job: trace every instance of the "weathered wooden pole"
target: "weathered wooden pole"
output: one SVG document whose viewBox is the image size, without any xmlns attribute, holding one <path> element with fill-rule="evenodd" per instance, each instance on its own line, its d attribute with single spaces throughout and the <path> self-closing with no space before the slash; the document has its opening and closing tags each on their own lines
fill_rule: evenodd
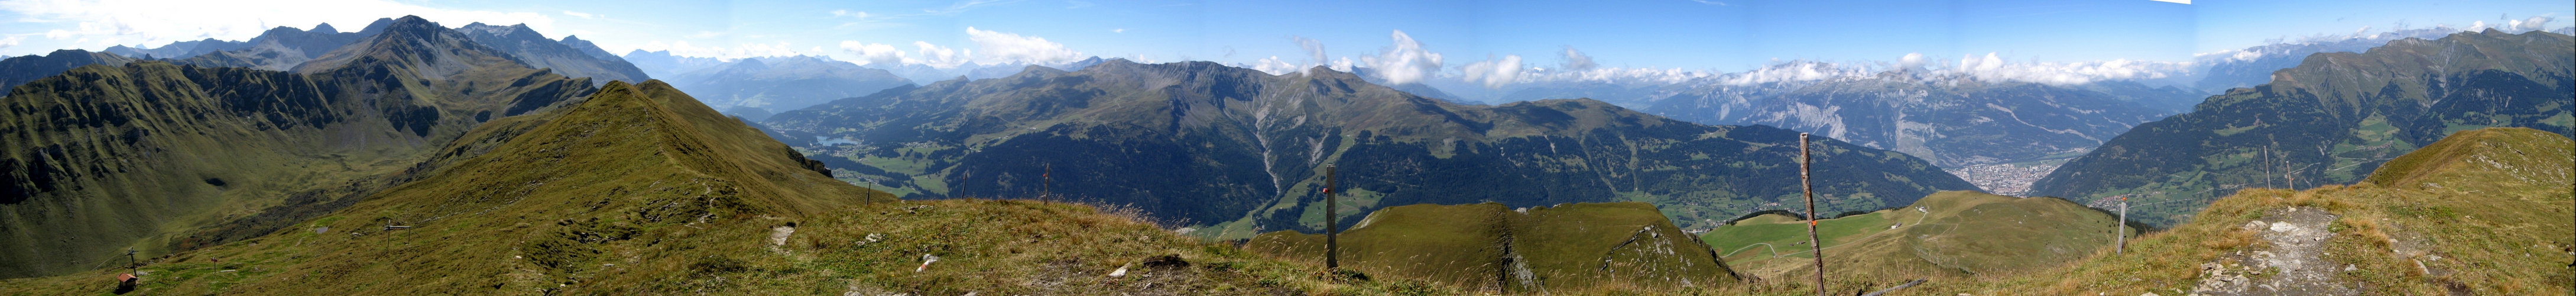
<svg viewBox="0 0 2576 296">
<path fill-rule="evenodd" d="M 1818 213 L 1816 209 L 1810 172 L 1812 159 L 1808 133 L 1801 133 L 1799 138 L 1800 156 L 1800 177 L 1807 207 L 1808 229 L 1810 235 L 1811 254 L 1815 256 L 1816 266 L 1816 283 L 1817 295 L 1825 296 L 1825 265 L 1821 250 L 1821 245 L 1817 233 Z"/>
<path fill-rule="evenodd" d="M 1047 163 L 1042 174 L 1043 183 L 1042 188 L 1041 199 L 1042 203 L 1051 203 L 1052 196 L 1051 191 L 1051 163 Z"/>
<path fill-rule="evenodd" d="M 1324 218 L 1326 225 L 1327 243 L 1326 247 L 1327 265 L 1328 270 L 1337 269 L 1338 250 L 1337 245 L 1336 209 L 1337 205 L 1334 190 L 1337 185 L 1336 167 L 1332 165 L 1327 165 L 1326 185 L 1323 190 L 1326 207 L 1326 214 Z"/>
<path fill-rule="evenodd" d="M 2118 230 L 2115 230 L 2115 254 L 2124 254 L 2125 248 L 2125 218 L 2128 207 L 2127 196 L 2120 196 L 2120 210 Z"/>
</svg>

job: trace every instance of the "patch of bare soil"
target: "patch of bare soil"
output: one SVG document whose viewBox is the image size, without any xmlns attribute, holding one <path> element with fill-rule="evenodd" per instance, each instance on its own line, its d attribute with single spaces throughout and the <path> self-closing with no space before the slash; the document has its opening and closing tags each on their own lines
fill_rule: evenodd
<svg viewBox="0 0 2576 296">
<path fill-rule="evenodd" d="M 2225 254 L 2215 261 L 2202 264 L 2202 281 L 2193 291 L 2193 295 L 2358 295 L 2361 291 L 2336 277 L 2347 265 L 2325 260 L 2323 252 L 2326 240 L 2335 235 L 2327 227 L 2339 217 L 2321 209 L 2309 207 L 2290 207 L 2267 211 L 2266 216 L 2239 227 L 2257 231 L 2259 238 L 2269 247 L 2261 248 L 2245 248 Z"/>
</svg>

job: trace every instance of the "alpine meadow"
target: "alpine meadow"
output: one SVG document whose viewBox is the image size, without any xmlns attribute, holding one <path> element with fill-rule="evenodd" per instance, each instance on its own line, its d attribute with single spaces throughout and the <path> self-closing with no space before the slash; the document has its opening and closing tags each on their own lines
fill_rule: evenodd
<svg viewBox="0 0 2576 296">
<path fill-rule="evenodd" d="M 2576 2 L 2057 0 L 1725 0 L 1614 2 L 964 0 L 960 1 L 336 1 L 0 0 L 0 184 L 0 295 L 2467 295 L 2576 295 L 2576 36 Z"/>
</svg>

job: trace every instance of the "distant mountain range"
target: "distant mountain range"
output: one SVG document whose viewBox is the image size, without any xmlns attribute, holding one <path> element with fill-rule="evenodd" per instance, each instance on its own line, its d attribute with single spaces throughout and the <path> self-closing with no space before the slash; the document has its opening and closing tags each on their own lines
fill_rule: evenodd
<svg viewBox="0 0 2576 296">
<path fill-rule="evenodd" d="M 179 42 L 155 48 L 138 48 L 119 45 L 108 48 L 103 51 L 129 57 L 167 60 L 174 63 L 213 67 L 246 67 L 282 71 L 294 69 L 327 53 L 375 35 L 394 23 L 394 19 L 384 17 L 358 32 L 340 32 L 328 24 L 316 25 L 312 31 L 279 26 L 247 41 L 207 40 Z M 476 46 L 486 46 L 519 64 L 551 69 L 556 73 L 574 77 L 591 77 L 596 85 L 616 81 L 640 82 L 652 78 L 635 66 L 588 41 L 569 36 L 559 40 L 551 40 L 523 25 L 499 26 L 474 23 L 453 29 L 476 41 Z"/>
<path fill-rule="evenodd" d="M 6 88 L 12 88 L 24 83 L 60 74 L 68 70 L 88 65 L 122 66 L 137 59 L 111 54 L 72 49 L 58 50 L 43 56 L 32 55 L 0 59 L 0 96 L 6 96 Z"/>
<path fill-rule="evenodd" d="M 1032 66 L 1016 76 L 981 80 L 949 80 L 780 113 L 762 123 L 794 139 L 820 138 L 805 148 L 849 179 L 913 198 L 994 197 L 1026 198 L 1049 192 L 1071 199 L 1135 205 L 1157 218 L 1209 226 L 1201 235 L 1239 238 L 1266 231 L 1319 229 L 1323 223 L 1317 191 L 1326 165 L 1337 165 L 1352 200 L 1341 219 L 1347 222 L 1372 209 L 1418 203 L 1457 204 L 1493 201 L 1521 207 L 1571 202 L 1644 201 L 1657 205 L 1684 227 L 1707 227 L 1714 220 L 1761 210 L 1787 208 L 1778 202 L 1797 200 L 1795 132 L 1768 127 L 1709 126 L 1668 119 L 1590 100 L 1547 100 L 1484 107 L 1449 103 L 1370 84 L 1353 74 L 1320 68 L 1302 74 L 1276 75 L 1204 62 L 1146 65 L 1115 59 L 1074 72 Z M 1829 210 L 1864 210 L 1904 204 L 1931 192 L 1974 187 L 1912 156 L 1817 137 L 1819 197 Z"/>
<path fill-rule="evenodd" d="M 154 59 L 181 59 L 225 51 L 234 51 L 270 43 L 289 49 L 304 50 L 316 46 L 315 42 L 333 42 L 344 44 L 352 41 L 343 37 L 334 37 L 340 34 L 353 34 L 358 37 L 373 36 L 394 22 L 393 18 L 380 18 L 357 32 L 340 32 L 326 23 L 317 25 L 310 31 L 281 26 L 265 32 L 260 36 L 246 41 L 230 41 L 208 38 L 203 40 L 178 42 L 155 48 L 139 48 L 120 45 L 110 47 L 101 51 L 130 57 Z M 321 52 L 303 53 L 305 57 L 317 56 Z M 320 48 L 321 51 L 329 51 L 337 46 Z"/>
<path fill-rule="evenodd" d="M 259 236 L 356 203 L 363 196 L 419 177 L 457 155 L 488 149 L 490 143 L 446 145 L 482 123 L 503 117 L 553 108 L 594 92 L 589 79 L 567 77 L 517 63 L 510 55 L 475 43 L 468 36 L 417 17 L 404 17 L 385 25 L 381 32 L 321 54 L 287 72 L 249 68 L 195 67 L 155 61 L 87 65 L 12 88 L 0 115 L 0 157 L 0 219 L 0 277 L 24 277 L 100 268 L 132 247 L 147 257 Z"/>
<path fill-rule="evenodd" d="M 2143 220 L 2162 226 L 2184 221 L 2214 199 L 2245 188 L 2293 188 L 2354 182 L 2386 161 L 2454 132 L 2485 127 L 2527 127 L 2568 136 L 2572 124 L 2566 106 L 2576 99 L 2576 46 L 2566 34 L 2536 31 L 2519 34 L 2490 31 L 2456 33 L 2436 40 L 2400 39 L 2361 53 L 2333 52 L 2310 55 L 2297 67 L 2275 72 L 2270 83 L 2211 97 L 2192 112 L 2141 125 L 2070 162 L 2033 185 L 2034 194 L 2060 196 L 2082 201 L 2123 196 L 2150 204 L 2133 209 Z"/>
<path fill-rule="evenodd" d="M 2437 39 L 2462 31 L 2456 28 L 2439 27 L 2422 29 L 2402 30 L 2326 40 L 2308 40 L 2278 43 L 2204 55 L 2198 58 L 2201 78 L 2193 83 L 2194 87 L 2210 92 L 2223 92 L 2230 88 L 2250 87 L 2267 83 L 2272 80 L 2274 71 L 2299 66 L 2308 56 L 2319 53 L 2342 52 L 2362 52 L 2368 49 L 2384 45 L 2391 41 L 2410 38 L 2423 39 Z"/>
<path fill-rule="evenodd" d="M 1675 118 L 1713 124 L 1767 125 L 1817 133 L 1872 147 L 1905 152 L 1946 167 L 2018 162 L 2063 157 L 2084 151 L 2136 124 L 2157 119 L 2168 114 L 2137 102 L 2191 94 L 2167 87 L 2168 94 L 2138 86 L 2131 87 L 2151 94 L 2123 95 L 2086 88 L 2023 82 L 1985 80 L 1966 75 L 1891 71 L 1869 76 L 1844 76 L 1813 81 L 1760 83 L 1739 85 L 1721 82 L 1675 91 L 1649 110 Z"/>
<path fill-rule="evenodd" d="M 274 28 L 246 42 L 245 47 L 209 52 L 193 56 L 173 57 L 177 63 L 211 67 L 242 67 L 281 71 L 289 69 L 353 42 L 373 35 L 370 34 L 338 32 L 327 24 L 322 24 L 309 31 L 286 27 Z"/>
<path fill-rule="evenodd" d="M 960 78 L 989 79 L 1016 75 L 1031 65 L 1021 64 L 984 65 L 972 64 L 950 68 L 939 68 L 917 64 L 895 66 L 861 65 L 824 56 L 789 56 L 744 58 L 729 60 L 704 57 L 676 56 L 667 51 L 634 50 L 623 56 L 656 77 L 661 77 L 683 90 L 696 95 L 725 113 L 756 120 L 772 114 L 790 111 L 840 99 L 862 96 L 898 86 Z M 1107 59 L 1092 57 L 1088 59 L 1048 67 L 1060 70 L 1073 71 L 1101 63 Z"/>
<path fill-rule="evenodd" d="M 861 67 L 853 63 L 833 60 L 827 57 L 791 56 L 767 58 L 748 58 L 715 64 L 667 77 L 667 81 L 684 91 L 691 93 L 707 104 L 737 116 L 762 117 L 769 113 L 785 112 L 845 98 L 862 96 L 886 89 L 915 84 L 886 70 Z M 744 107 L 762 109 L 758 113 L 735 109 Z M 677 62 L 678 58 L 665 61 Z"/>
<path fill-rule="evenodd" d="M 498 26 L 473 23 L 455 29 L 482 45 L 488 46 L 506 53 L 517 62 L 534 68 L 551 69 L 557 73 L 573 77 L 590 77 L 594 83 L 604 84 L 610 81 L 625 81 L 631 83 L 640 83 L 651 78 L 635 66 L 619 57 L 610 55 L 590 42 L 570 36 L 560 40 L 551 40 L 524 25 Z"/>
</svg>

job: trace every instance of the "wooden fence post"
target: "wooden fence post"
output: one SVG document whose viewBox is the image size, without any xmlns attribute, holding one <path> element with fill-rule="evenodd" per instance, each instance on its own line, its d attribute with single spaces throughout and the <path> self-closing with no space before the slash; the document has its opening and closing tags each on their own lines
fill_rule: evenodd
<svg viewBox="0 0 2576 296">
<path fill-rule="evenodd" d="M 1042 188 L 1041 199 L 1042 203 L 1051 203 L 1052 198 L 1051 187 L 1051 163 L 1047 163 L 1042 174 L 1043 183 Z"/>
<path fill-rule="evenodd" d="M 1337 184 L 1336 166 L 1332 165 L 1327 165 L 1327 183 L 1323 191 L 1326 205 L 1326 215 L 1324 219 L 1326 223 L 1327 240 L 1326 261 L 1328 270 L 1338 269 L 1337 226 L 1336 228 L 1337 206 L 1335 188 Z"/>
<path fill-rule="evenodd" d="M 1817 224 L 1820 217 L 1816 209 L 1810 172 L 1812 159 L 1809 144 L 1809 133 L 1801 133 L 1799 139 L 1800 157 L 1800 177 L 1807 207 L 1808 229 L 1810 235 L 1811 254 L 1815 257 L 1816 267 L 1816 289 L 1819 296 L 1825 296 L 1825 265 L 1821 250 L 1821 245 L 1817 233 Z"/>
</svg>

